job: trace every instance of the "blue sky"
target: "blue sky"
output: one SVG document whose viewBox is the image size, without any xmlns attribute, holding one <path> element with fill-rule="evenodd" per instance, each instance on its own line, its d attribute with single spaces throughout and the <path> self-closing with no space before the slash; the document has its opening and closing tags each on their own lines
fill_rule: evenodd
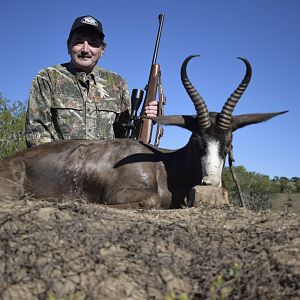
<svg viewBox="0 0 300 300">
<path fill-rule="evenodd" d="M 161 66 L 164 89 L 167 99 L 165 114 L 194 114 L 194 108 L 181 83 L 179 73 L 182 61 L 190 54 L 201 54 L 200 58 L 196 58 L 189 63 L 188 70 L 189 78 L 204 98 L 210 111 L 219 111 L 228 97 L 242 80 L 245 70 L 244 64 L 235 57 L 242 56 L 249 60 L 253 69 L 252 81 L 235 109 L 234 114 L 289 110 L 289 113 L 278 117 L 268 122 L 243 128 L 235 133 L 233 142 L 235 153 L 236 165 L 243 165 L 248 170 L 271 176 L 300 177 L 300 140 L 299 136 L 300 102 L 300 75 L 300 0 L 202 0 L 100 1 L 57 0 L 47 1 L 28 0 L 24 1 L 11 0 L 2 2 L 0 23 L 1 43 L 0 51 L 1 57 L 0 92 L 5 98 L 26 102 L 32 79 L 41 68 L 70 60 L 66 50 L 66 41 L 73 20 L 80 15 L 90 14 L 102 21 L 108 46 L 104 55 L 99 64 L 122 75 L 128 82 L 129 88 L 143 88 L 147 82 L 158 25 L 157 17 L 161 13 L 165 13 L 165 19 L 157 61 Z M 160 146 L 173 149 L 186 145 L 190 134 L 182 128 L 166 127 Z"/>
</svg>

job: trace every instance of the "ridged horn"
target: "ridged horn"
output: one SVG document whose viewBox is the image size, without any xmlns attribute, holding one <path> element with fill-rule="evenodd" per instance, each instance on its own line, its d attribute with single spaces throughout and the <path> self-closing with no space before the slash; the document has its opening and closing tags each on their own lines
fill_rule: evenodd
<svg viewBox="0 0 300 300">
<path fill-rule="evenodd" d="M 227 100 L 222 109 L 218 122 L 218 126 L 222 129 L 227 129 L 231 123 L 232 115 L 234 108 L 246 89 L 251 79 L 252 71 L 251 65 L 250 64 L 247 59 L 239 57 L 236 57 L 241 60 L 245 63 L 246 67 L 246 73 L 243 80 L 237 88 L 230 96 Z"/>
<path fill-rule="evenodd" d="M 211 122 L 209 117 L 209 113 L 206 105 L 202 97 L 201 96 L 191 83 L 187 75 L 186 68 L 188 63 L 192 58 L 200 56 L 198 55 L 189 55 L 184 61 L 181 68 L 181 79 L 184 87 L 194 104 L 197 113 L 197 117 L 198 121 L 200 127 L 205 128 L 207 128 L 211 126 Z"/>
</svg>

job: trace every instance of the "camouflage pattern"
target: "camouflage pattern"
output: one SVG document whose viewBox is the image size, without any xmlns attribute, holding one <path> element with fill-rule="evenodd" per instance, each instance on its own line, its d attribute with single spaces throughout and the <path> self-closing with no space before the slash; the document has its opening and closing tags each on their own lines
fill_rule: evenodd
<svg viewBox="0 0 300 300">
<path fill-rule="evenodd" d="M 65 63 L 67 64 L 58 65 L 41 70 L 34 79 L 32 85 L 29 97 L 26 124 L 26 142 L 29 147 L 35 145 L 61 139 L 108 139 L 125 136 L 126 131 L 117 123 L 124 122 L 129 115 L 130 107 L 129 93 L 126 81 L 122 77 L 115 73 L 96 66 L 91 74 L 87 75 L 83 72 L 75 72 L 72 63 Z"/>
</svg>

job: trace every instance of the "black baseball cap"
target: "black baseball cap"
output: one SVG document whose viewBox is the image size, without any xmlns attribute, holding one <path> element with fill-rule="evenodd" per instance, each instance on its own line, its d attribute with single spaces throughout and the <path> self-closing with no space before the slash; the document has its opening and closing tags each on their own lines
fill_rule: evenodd
<svg viewBox="0 0 300 300">
<path fill-rule="evenodd" d="M 72 33 L 76 30 L 80 28 L 89 28 L 94 29 L 99 32 L 100 35 L 102 39 L 106 36 L 104 35 L 103 30 L 102 23 L 92 16 L 86 15 L 88 16 L 82 16 L 75 19 L 71 28 L 69 36 L 70 37 Z"/>
</svg>

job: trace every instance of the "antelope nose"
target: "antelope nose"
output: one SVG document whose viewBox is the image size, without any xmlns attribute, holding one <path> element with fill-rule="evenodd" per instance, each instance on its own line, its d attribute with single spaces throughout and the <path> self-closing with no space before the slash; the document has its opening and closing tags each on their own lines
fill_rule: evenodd
<svg viewBox="0 0 300 300">
<path fill-rule="evenodd" d="M 212 178 L 204 177 L 202 180 L 201 185 L 205 186 L 209 186 L 220 187 L 223 185 L 221 185 L 221 181 L 220 180 L 216 178 Z"/>
<path fill-rule="evenodd" d="M 213 184 L 212 183 L 209 179 L 204 177 L 202 180 L 201 185 L 205 186 L 209 186 Z"/>
</svg>

